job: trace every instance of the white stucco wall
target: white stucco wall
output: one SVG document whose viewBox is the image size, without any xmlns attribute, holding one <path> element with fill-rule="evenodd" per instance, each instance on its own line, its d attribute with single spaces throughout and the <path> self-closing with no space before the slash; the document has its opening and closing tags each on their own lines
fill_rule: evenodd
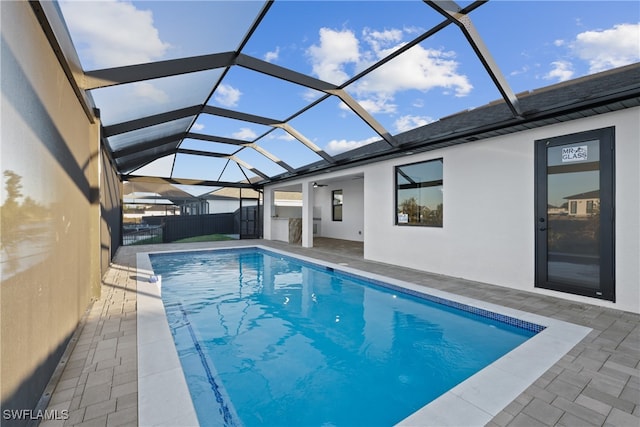
<svg viewBox="0 0 640 427">
<path fill-rule="evenodd" d="M 313 189 L 314 216 L 321 215 L 321 236 L 364 242 L 364 255 L 366 259 L 543 294 L 640 313 L 640 148 L 639 139 L 640 107 L 489 139 L 321 175 L 330 186 Z M 616 303 L 538 288 L 534 288 L 535 238 L 534 150 L 535 140 L 615 126 L 616 160 L 616 234 L 615 238 L 616 284 Z M 396 226 L 394 220 L 394 166 L 436 158 L 444 158 L 443 187 L 444 223 L 443 228 Z M 344 190 L 343 222 L 331 222 L 331 190 Z M 287 184 L 315 181 L 319 176 L 308 176 L 304 179 Z M 364 179 L 353 179 L 354 174 L 364 175 Z"/>
<path fill-rule="evenodd" d="M 319 236 L 324 237 L 357 241 L 364 241 L 364 204 L 363 179 L 359 178 L 356 179 L 348 178 L 343 181 L 337 182 L 332 182 L 326 187 L 321 187 L 314 189 L 314 209 L 315 215 L 320 214 L 320 219 Z M 332 190 L 343 190 L 343 216 L 342 221 L 332 221 Z"/>
<path fill-rule="evenodd" d="M 239 200 L 229 200 L 219 199 L 217 200 L 208 200 L 209 208 L 209 213 L 211 214 L 226 213 L 230 213 L 234 212 L 240 208 Z"/>
<path fill-rule="evenodd" d="M 365 218 L 365 258 L 447 275 L 612 307 L 640 313 L 640 186 L 638 128 L 640 109 L 636 108 L 504 136 L 370 165 L 365 170 L 364 202 Z M 616 303 L 534 288 L 534 198 L 534 140 L 601 128 L 616 126 Z M 444 158 L 444 226 L 440 228 L 394 226 L 394 166 L 440 157 Z"/>
<path fill-rule="evenodd" d="M 374 165 L 366 174 L 365 191 L 366 231 L 365 257 L 371 259 L 423 270 L 497 284 L 524 285 L 533 274 L 533 263 L 521 262 L 534 257 L 534 240 L 532 225 L 534 216 L 533 179 L 533 144 L 525 141 L 514 141 L 506 137 L 489 142 L 482 142 L 444 149 Z M 394 166 L 442 157 L 444 162 L 443 175 L 443 228 L 394 226 Z"/>
</svg>

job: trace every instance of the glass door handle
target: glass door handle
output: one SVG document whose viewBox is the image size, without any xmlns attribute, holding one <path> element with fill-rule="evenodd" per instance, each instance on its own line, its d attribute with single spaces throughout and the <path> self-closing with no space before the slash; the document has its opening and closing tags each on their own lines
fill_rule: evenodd
<svg viewBox="0 0 640 427">
<path fill-rule="evenodd" d="M 544 217 L 540 217 L 539 220 L 540 223 L 544 223 L 545 222 L 545 218 Z M 547 230 L 547 228 L 543 226 L 542 225 L 539 229 L 539 231 L 543 231 Z"/>
</svg>

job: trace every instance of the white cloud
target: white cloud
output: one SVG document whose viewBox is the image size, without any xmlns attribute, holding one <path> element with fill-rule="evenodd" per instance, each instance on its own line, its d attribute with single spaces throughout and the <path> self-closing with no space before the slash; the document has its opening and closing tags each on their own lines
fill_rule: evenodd
<svg viewBox="0 0 640 427">
<path fill-rule="evenodd" d="M 276 47 L 275 51 L 271 51 L 266 53 L 264 56 L 264 60 L 268 62 L 276 62 L 279 56 L 280 48 L 278 47 Z"/>
<path fill-rule="evenodd" d="M 302 98 L 307 101 L 311 102 L 319 98 L 319 97 L 324 94 L 320 92 L 312 89 L 306 89 L 302 94 Z"/>
<path fill-rule="evenodd" d="M 420 46 L 416 46 L 397 58 L 385 64 L 348 88 L 357 94 L 360 103 L 372 113 L 395 113 L 398 107 L 395 103 L 395 95 L 399 92 L 414 90 L 425 92 L 435 89 L 443 89 L 446 94 L 453 92 L 457 98 L 468 95 L 473 87 L 465 75 L 460 74 L 456 71 L 458 64 L 454 59 L 455 55 L 451 52 L 447 52 L 431 49 L 425 49 Z M 390 51 L 380 51 L 378 57 L 385 57 Z"/>
<path fill-rule="evenodd" d="M 296 139 L 290 134 L 284 131 L 280 132 L 282 133 L 279 133 L 276 139 L 281 140 L 288 141 L 292 141 Z"/>
<path fill-rule="evenodd" d="M 170 45 L 162 41 L 158 31 L 154 26 L 152 12 L 147 10 L 139 10 L 132 3 L 110 0 L 102 1 L 65 1 L 60 3 L 64 13 L 65 18 L 81 56 L 90 62 L 84 66 L 99 68 L 112 67 L 150 62 L 162 58 Z"/>
<path fill-rule="evenodd" d="M 273 132 L 271 132 L 262 138 L 266 140 L 292 141 L 296 140 L 292 135 L 285 131 L 281 129 L 278 129 Z"/>
<path fill-rule="evenodd" d="M 517 75 L 529 73 L 530 67 L 529 65 L 523 65 L 519 70 L 515 70 L 510 73 L 511 76 L 515 76 Z"/>
<path fill-rule="evenodd" d="M 254 140 L 257 136 L 257 134 L 252 130 L 248 128 L 241 128 L 240 130 L 232 134 L 232 137 L 237 139 L 249 141 Z"/>
<path fill-rule="evenodd" d="M 359 99 L 358 102 L 365 110 L 372 114 L 381 113 L 388 114 L 392 114 L 396 112 L 398 107 L 397 104 L 393 103 L 393 99 L 383 94 L 372 94 L 372 96 L 368 98 Z M 349 109 L 345 104 L 341 103 L 341 107 L 344 106 L 343 109 Z"/>
<path fill-rule="evenodd" d="M 423 116 L 405 115 L 396 120 L 394 124 L 397 132 L 403 132 L 422 126 L 424 126 L 435 121 L 433 118 L 427 116 Z"/>
<path fill-rule="evenodd" d="M 205 125 L 195 122 L 191 128 L 191 130 L 196 131 L 200 131 L 204 129 L 205 127 Z"/>
<path fill-rule="evenodd" d="M 458 97 L 467 96 L 473 88 L 467 77 L 457 72 L 458 64 L 454 52 L 434 49 L 426 49 L 418 45 L 374 71 L 357 83 L 347 88 L 369 112 L 389 114 L 397 112 L 398 106 L 395 102 L 396 94 L 403 91 L 416 90 L 424 92 L 438 88 L 443 89 L 446 94 L 452 93 Z M 403 30 L 389 29 L 382 31 L 362 30 L 362 44 L 351 30 L 334 30 L 327 28 L 321 28 L 319 43 L 310 47 L 308 53 L 312 62 L 313 71 L 318 78 L 333 83 L 342 83 L 351 77 L 347 71 L 350 67 L 356 72 L 363 70 L 376 61 L 387 56 L 402 46 Z"/>
<path fill-rule="evenodd" d="M 396 46 L 402 41 L 403 34 L 402 30 L 395 29 L 382 31 L 373 31 L 369 29 L 364 29 L 363 34 L 364 40 L 369 44 L 374 52 L 379 52 L 386 48 Z"/>
<path fill-rule="evenodd" d="M 325 150 L 328 154 L 333 155 L 354 149 L 374 142 L 381 139 L 378 135 L 364 140 L 359 141 L 342 139 L 343 140 L 332 140 L 326 145 Z"/>
<path fill-rule="evenodd" d="M 338 31 L 327 28 L 321 28 L 319 32 L 320 39 L 318 45 L 312 45 L 307 52 L 312 61 L 313 73 L 318 76 L 321 80 L 336 84 L 340 84 L 347 80 L 349 76 L 345 70 L 345 65 L 351 63 L 356 63 L 360 60 L 359 46 L 359 42 L 352 31 L 346 30 Z"/>
<path fill-rule="evenodd" d="M 417 99 L 413 101 L 411 105 L 415 108 L 424 108 L 425 104 L 423 99 Z"/>
<path fill-rule="evenodd" d="M 566 81 L 572 78 L 574 74 L 571 63 L 567 61 L 555 61 L 551 63 L 552 70 L 547 73 L 543 78 L 549 80 Z"/>
<path fill-rule="evenodd" d="M 417 45 L 395 59 L 383 65 L 364 79 L 356 88 L 359 93 L 365 92 L 392 95 L 398 92 L 412 89 L 426 92 L 435 88 L 442 88 L 453 91 L 457 97 L 467 96 L 473 87 L 466 76 L 457 73 L 458 64 L 455 60 L 455 53 L 434 49 L 426 49 L 421 46 Z M 379 51 L 378 57 L 388 56 L 391 50 Z"/>
<path fill-rule="evenodd" d="M 399 91 L 414 89 L 424 91 L 437 87 L 453 90 L 456 96 L 465 96 L 473 89 L 466 76 L 457 73 L 458 64 L 455 60 L 455 53 L 436 49 L 426 49 L 418 45 L 373 72 L 356 87 L 357 93 L 382 94 L 390 96 Z M 350 77 L 344 69 L 349 64 L 353 64 L 359 69 L 363 69 L 374 61 L 385 57 L 402 46 L 402 30 L 373 31 L 368 29 L 363 32 L 363 37 L 370 49 L 361 51 L 359 42 L 352 31 L 346 30 L 339 31 L 323 28 L 320 31 L 320 44 L 311 46 L 308 51 L 313 63 L 313 72 L 321 79 L 335 83 L 342 83 Z"/>
<path fill-rule="evenodd" d="M 600 31 L 588 31 L 578 34 L 575 40 L 571 43 L 571 47 L 574 53 L 580 58 L 588 62 L 590 67 L 589 73 L 594 73 L 640 61 L 640 23 L 636 24 L 622 24 L 616 25 L 612 28 Z"/>
<path fill-rule="evenodd" d="M 217 89 L 214 95 L 215 101 L 222 105 L 226 107 L 232 107 L 237 106 L 239 100 L 242 93 L 241 91 L 229 85 L 221 84 Z"/>
<path fill-rule="evenodd" d="M 159 89 L 152 84 L 148 82 L 138 82 L 133 84 L 133 92 L 136 97 L 142 97 L 151 101 L 158 104 L 164 104 L 169 102 L 169 96 L 163 91 Z"/>
</svg>

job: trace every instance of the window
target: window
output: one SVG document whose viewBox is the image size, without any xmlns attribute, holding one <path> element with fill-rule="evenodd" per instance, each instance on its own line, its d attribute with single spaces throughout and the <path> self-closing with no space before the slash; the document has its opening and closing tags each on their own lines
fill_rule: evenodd
<svg viewBox="0 0 640 427">
<path fill-rule="evenodd" d="M 570 204 L 570 213 L 572 214 L 576 214 L 577 212 L 577 201 L 571 201 Z"/>
<path fill-rule="evenodd" d="M 343 190 L 333 190 L 332 193 L 332 221 L 342 221 L 342 217 L 343 195 Z"/>
<path fill-rule="evenodd" d="M 405 165 L 396 167 L 396 225 L 407 225 L 443 227 L 443 158 L 429 161 Z"/>
</svg>

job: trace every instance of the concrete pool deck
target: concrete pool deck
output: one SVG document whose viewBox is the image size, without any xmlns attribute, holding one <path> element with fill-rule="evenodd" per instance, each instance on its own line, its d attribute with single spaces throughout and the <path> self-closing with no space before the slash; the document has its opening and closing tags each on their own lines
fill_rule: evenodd
<svg viewBox="0 0 640 427">
<path fill-rule="evenodd" d="M 640 316 L 635 314 L 443 276 L 362 260 L 361 245 L 349 242 L 318 239 L 314 249 L 261 240 L 187 244 L 155 245 L 120 248 L 110 269 L 103 279 L 102 297 L 94 303 L 78 330 L 75 347 L 66 357 L 61 375 L 51 395 L 48 409 L 68 410 L 68 420 L 45 421 L 40 425 L 101 425 L 149 425 L 139 418 L 139 406 L 144 405 L 146 392 L 139 383 L 138 342 L 147 338 L 137 336 L 137 253 L 245 245 L 261 245 L 335 264 L 347 264 L 351 268 L 423 286 L 504 307 L 579 325 L 592 329 L 585 338 L 544 372 L 536 373 L 532 384 L 486 422 L 488 426 L 563 425 L 636 426 L 640 424 Z"/>
</svg>

